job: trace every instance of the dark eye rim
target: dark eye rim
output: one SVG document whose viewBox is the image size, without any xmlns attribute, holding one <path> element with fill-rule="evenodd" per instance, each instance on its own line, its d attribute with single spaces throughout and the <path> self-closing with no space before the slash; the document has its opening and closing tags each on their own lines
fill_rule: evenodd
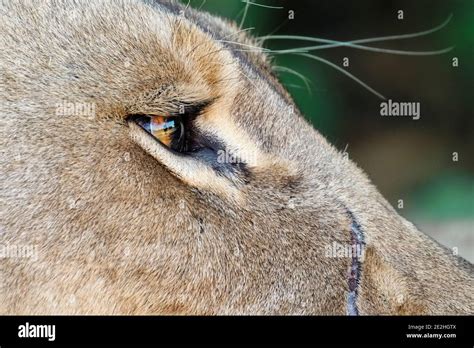
<svg viewBox="0 0 474 348">
<path fill-rule="evenodd" d="M 195 119 L 201 115 L 203 111 L 212 101 L 205 101 L 207 102 L 193 103 L 173 103 L 180 107 L 175 108 L 180 111 L 166 114 L 142 113 L 129 114 L 126 118 L 126 122 L 132 122 L 138 125 L 145 132 L 166 149 L 175 153 L 184 155 L 198 151 L 204 147 L 201 144 L 202 137 L 196 132 L 193 123 Z M 150 130 L 140 124 L 139 120 L 144 117 L 152 117 L 154 116 L 159 116 L 168 119 L 174 119 L 178 121 L 180 125 L 179 143 L 174 146 L 169 146 L 165 144 L 152 134 Z"/>
<path fill-rule="evenodd" d="M 184 113 L 178 114 L 161 115 L 151 114 L 131 114 L 126 118 L 126 122 L 135 124 L 145 134 L 150 137 L 167 151 L 169 151 L 176 156 L 185 157 L 191 157 L 206 164 L 218 174 L 227 177 L 230 175 L 238 175 L 242 177 L 248 177 L 250 173 L 245 163 L 222 163 L 218 161 L 219 151 L 226 151 L 226 146 L 220 139 L 213 134 L 204 133 L 193 125 L 194 120 L 202 113 L 202 110 L 210 103 L 202 103 L 199 107 L 195 106 Z M 144 116 L 161 116 L 165 118 L 179 118 L 182 123 L 182 129 L 186 142 L 184 151 L 178 151 L 164 144 L 150 132 L 139 125 L 135 120 Z"/>
</svg>

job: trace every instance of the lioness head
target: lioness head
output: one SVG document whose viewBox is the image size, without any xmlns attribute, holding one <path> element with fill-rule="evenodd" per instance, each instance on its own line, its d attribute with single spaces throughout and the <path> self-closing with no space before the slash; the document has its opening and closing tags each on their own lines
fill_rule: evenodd
<svg viewBox="0 0 474 348">
<path fill-rule="evenodd" d="M 429 254 L 444 267 L 458 267 L 441 249 L 395 213 L 356 166 L 338 152 L 303 119 L 293 101 L 275 77 L 267 57 L 254 40 L 234 24 L 168 1 L 82 1 L 71 2 L 57 1 L 24 1 L 3 3 L 0 12 L 0 101 L 1 172 L 0 203 L 1 244 L 36 246 L 37 260 L 10 258 L 1 259 L 0 312 L 9 313 L 345 313 L 359 307 L 364 312 L 430 312 L 430 308 L 418 295 L 418 280 L 427 278 L 422 259 L 414 256 L 420 243 L 428 243 Z M 352 247 L 358 244 L 373 248 L 365 284 L 362 269 L 348 276 L 355 266 L 353 258 L 326 257 L 324 248 L 335 243 Z M 440 284 L 466 282 L 467 276 L 460 270 L 439 279 Z M 377 274 L 381 269 L 394 277 L 383 282 Z M 446 305 L 435 308 L 465 311 L 467 307 Z M 405 254 L 398 264 L 401 270 L 393 269 L 394 260 Z M 361 282 L 360 299 L 356 299 L 354 289 Z"/>
</svg>

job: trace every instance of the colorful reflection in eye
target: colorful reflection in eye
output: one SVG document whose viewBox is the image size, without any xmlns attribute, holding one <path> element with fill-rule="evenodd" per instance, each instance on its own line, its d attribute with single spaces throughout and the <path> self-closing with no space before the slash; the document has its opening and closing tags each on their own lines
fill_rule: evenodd
<svg viewBox="0 0 474 348">
<path fill-rule="evenodd" d="M 139 125 L 163 144 L 176 151 L 183 151 L 185 143 L 184 135 L 185 133 L 184 127 L 180 117 L 169 117 L 150 115 L 144 115 L 137 118 L 136 119 L 137 124 Z"/>
</svg>

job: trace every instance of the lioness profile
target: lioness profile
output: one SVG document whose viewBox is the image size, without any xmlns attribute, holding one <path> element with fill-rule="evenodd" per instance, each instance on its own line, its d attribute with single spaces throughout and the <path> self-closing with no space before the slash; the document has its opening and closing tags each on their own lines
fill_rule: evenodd
<svg viewBox="0 0 474 348">
<path fill-rule="evenodd" d="M 15 0 L 0 2 L 0 148 L 1 152 L 0 221 L 0 244 L 9 256 L 0 258 L 0 314 L 448 314 L 474 314 L 473 266 L 417 230 L 414 225 L 399 216 L 355 164 L 340 153 L 306 122 L 292 100 L 273 73 L 266 53 L 252 48 L 258 43 L 237 25 L 169 1 L 107 0 L 49 1 Z M 335 257 L 326 252 L 335 243 L 351 250 L 349 257 Z M 31 246 L 30 257 L 19 257 L 18 251 Z"/>
</svg>

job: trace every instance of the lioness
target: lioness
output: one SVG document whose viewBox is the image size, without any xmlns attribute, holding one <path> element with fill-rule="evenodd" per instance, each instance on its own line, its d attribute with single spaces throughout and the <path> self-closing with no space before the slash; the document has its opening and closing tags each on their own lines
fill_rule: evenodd
<svg viewBox="0 0 474 348">
<path fill-rule="evenodd" d="M 109 0 L 43 1 L 2 1 L 0 7 L 0 137 L 1 141 L 0 244 L 9 256 L 0 258 L 0 314 L 453 314 L 474 313 L 473 266 L 418 231 L 416 227 L 397 214 L 358 167 L 329 144 L 303 117 L 272 71 L 268 58 L 250 35 L 232 23 L 169 1 Z M 336 242 L 354 252 L 348 257 L 330 257 L 325 250 Z M 32 246 L 31 257 L 19 257 L 18 250 Z"/>
</svg>

